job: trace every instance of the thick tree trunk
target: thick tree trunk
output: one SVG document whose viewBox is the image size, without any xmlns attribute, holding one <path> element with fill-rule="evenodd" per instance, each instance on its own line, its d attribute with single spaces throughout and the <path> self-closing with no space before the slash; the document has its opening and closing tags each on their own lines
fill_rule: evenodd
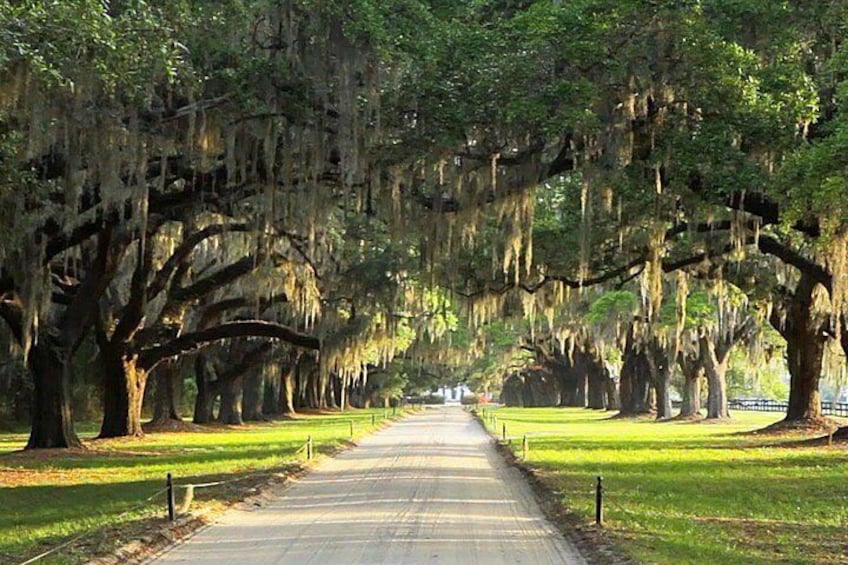
<svg viewBox="0 0 848 565">
<path fill-rule="evenodd" d="M 517 374 L 512 374 L 504 380 L 500 396 L 500 403 L 506 406 L 513 407 L 524 407 L 524 398 L 523 394 L 524 388 L 524 382 L 521 376 Z"/>
<path fill-rule="evenodd" d="M 260 421 L 264 419 L 264 415 L 262 411 L 262 395 L 264 383 L 264 374 L 261 367 L 249 372 L 244 379 L 243 396 L 243 412 L 242 416 L 244 421 Z"/>
<path fill-rule="evenodd" d="M 703 376 L 703 370 L 702 369 L 689 373 L 684 373 L 684 386 L 680 416 L 686 418 L 697 417 L 701 417 L 701 383 Z"/>
<path fill-rule="evenodd" d="M 336 385 L 338 379 L 333 375 L 326 374 L 322 376 L 320 380 L 322 393 L 321 397 L 322 401 L 320 408 L 324 409 L 329 408 L 333 409 L 338 408 L 337 395 L 337 389 Z"/>
<path fill-rule="evenodd" d="M 57 448 L 80 447 L 81 443 L 73 428 L 70 387 L 71 383 L 70 373 L 71 361 L 60 353 L 59 349 L 52 346 L 45 336 L 29 351 L 28 366 L 34 385 L 31 410 L 32 427 L 26 448 Z"/>
<path fill-rule="evenodd" d="M 155 372 L 155 389 L 153 422 L 181 421 L 180 407 L 182 392 L 182 377 L 179 360 L 169 360 L 159 365 Z"/>
<path fill-rule="evenodd" d="M 296 414 L 296 407 L 295 403 L 296 393 L 296 373 L 297 369 L 295 365 L 285 367 L 281 376 L 280 400 L 281 402 L 282 413 L 288 415 L 292 415 Z"/>
<path fill-rule="evenodd" d="M 658 420 L 669 419 L 672 417 L 672 405 L 670 395 L 671 373 L 668 361 L 667 351 L 659 342 L 656 338 L 652 338 L 648 347 L 649 349 L 647 357 L 650 369 L 650 372 L 656 394 L 656 416 Z"/>
<path fill-rule="evenodd" d="M 104 415 L 99 437 L 103 438 L 133 436 L 139 437 L 143 435 L 141 420 L 142 405 L 147 377 L 146 371 L 137 366 L 136 359 L 127 356 L 121 347 L 112 346 L 100 350 L 104 381 Z"/>
<path fill-rule="evenodd" d="M 726 419 L 730 417 L 728 407 L 726 376 L 727 366 L 726 362 L 712 367 L 707 367 L 705 373 L 707 377 L 708 387 L 707 419 Z"/>
<path fill-rule="evenodd" d="M 242 413 L 242 394 L 243 376 L 239 376 L 228 379 L 222 383 L 221 390 L 221 399 L 219 413 L 217 418 L 220 423 L 234 425 L 239 425 L 243 424 Z"/>
<path fill-rule="evenodd" d="M 703 332 L 699 337 L 699 345 L 701 360 L 708 383 L 707 419 L 724 419 L 729 418 L 726 377 L 730 347 L 728 346 L 717 349 L 711 336 Z"/>
<path fill-rule="evenodd" d="M 213 421 L 213 409 L 218 387 L 212 379 L 205 355 L 201 353 L 195 358 L 195 377 L 198 391 L 196 397 L 193 422 L 197 424 L 207 424 Z"/>
<path fill-rule="evenodd" d="M 588 390 L 587 407 L 591 409 L 598 409 L 603 410 L 607 408 L 606 399 L 606 390 L 605 385 L 608 378 L 603 362 L 590 352 L 584 353 L 584 360 L 587 374 Z"/>
<path fill-rule="evenodd" d="M 787 343 L 787 363 L 790 376 L 790 397 L 785 421 L 792 422 L 820 419 L 822 417 L 819 384 L 822 368 L 824 350 L 827 338 L 828 321 L 821 313 L 817 313 L 815 292 L 817 284 L 810 275 L 803 273 L 789 303 L 785 320 L 779 320 L 774 312 L 772 316 L 772 325 L 781 332 Z"/>
<path fill-rule="evenodd" d="M 790 421 L 816 420 L 822 418 L 819 384 L 822 368 L 825 341 L 814 333 L 799 332 L 787 340 L 787 358 L 790 377 L 790 390 L 789 403 L 785 420 Z"/>
<path fill-rule="evenodd" d="M 617 381 L 610 375 L 608 370 L 604 370 L 606 376 L 604 385 L 605 399 L 607 410 L 620 410 L 621 406 L 620 395 Z"/>
<path fill-rule="evenodd" d="M 628 335 L 623 356 L 623 363 L 620 375 L 620 385 L 621 415 L 639 415 L 651 412 L 651 381 L 650 376 L 651 372 L 647 354 L 642 348 L 638 348 L 632 328 Z"/>
<path fill-rule="evenodd" d="M 301 367 L 299 370 L 306 382 L 304 403 L 306 408 L 316 409 L 320 408 L 323 402 L 322 397 L 320 380 L 318 370 L 311 367 Z"/>
<path fill-rule="evenodd" d="M 279 369 L 265 375 L 264 393 L 262 409 L 264 414 L 269 415 L 276 415 L 285 412 L 280 401 L 281 397 L 281 382 L 282 378 Z"/>
<path fill-rule="evenodd" d="M 587 367 L 585 363 L 581 364 L 578 364 L 579 370 L 577 374 L 577 386 L 575 391 L 574 406 L 578 407 L 585 408 L 587 403 L 587 396 L 588 378 Z"/>
<path fill-rule="evenodd" d="M 560 407 L 586 407 L 587 368 L 581 357 L 583 355 L 578 351 L 574 351 L 572 357 L 564 356 L 557 356 L 555 361 L 545 364 L 554 376 L 558 391 Z"/>
</svg>

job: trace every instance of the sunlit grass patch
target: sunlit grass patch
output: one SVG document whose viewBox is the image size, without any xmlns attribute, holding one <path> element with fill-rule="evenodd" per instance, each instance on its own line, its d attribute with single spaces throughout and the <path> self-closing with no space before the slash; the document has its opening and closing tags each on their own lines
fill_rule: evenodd
<svg viewBox="0 0 848 565">
<path fill-rule="evenodd" d="M 609 413 L 578 409 L 498 409 L 489 413 L 497 416 L 497 434 L 505 423 L 514 450 L 521 455 L 521 437 L 528 435 L 531 465 L 538 468 L 552 488 L 559 492 L 564 504 L 590 522 L 594 511 L 594 477 L 604 476 L 606 528 L 623 551 L 644 563 L 768 564 L 781 563 L 848 563 L 848 480 L 848 451 L 843 444 L 831 446 L 798 446 L 799 435 L 759 436 L 749 433 L 777 421 L 782 415 L 738 411 L 729 422 L 656 422 L 649 419 L 610 419 Z M 485 418 L 492 430 L 492 419 Z"/>
<path fill-rule="evenodd" d="M 303 460 L 302 448 L 308 436 L 313 437 L 316 453 L 329 452 L 350 440 L 351 421 L 355 438 L 372 431 L 372 414 L 378 423 L 387 415 L 383 408 L 304 416 L 290 420 L 234 426 L 213 427 L 208 430 L 172 433 L 151 433 L 140 439 L 93 440 L 95 426 L 79 426 L 88 449 L 67 451 L 57 450 L 20 451 L 26 444 L 27 434 L 0 434 L 0 563 L 17 563 L 43 550 L 80 534 L 86 534 L 85 541 L 91 546 L 114 545 L 120 542 L 112 531 L 106 540 L 98 531 L 108 526 L 121 531 L 165 517 L 164 495 L 160 493 L 165 484 L 166 473 L 172 472 L 177 484 L 238 480 L 230 484 L 196 491 L 194 504 L 199 508 L 220 506 L 257 482 L 288 470 Z M 47 563 L 77 563 L 91 556 L 77 548 L 39 562 Z"/>
</svg>

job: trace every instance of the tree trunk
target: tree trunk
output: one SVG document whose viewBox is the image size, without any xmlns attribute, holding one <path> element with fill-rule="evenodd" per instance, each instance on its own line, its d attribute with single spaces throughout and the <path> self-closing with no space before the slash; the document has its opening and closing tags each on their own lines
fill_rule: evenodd
<svg viewBox="0 0 848 565">
<path fill-rule="evenodd" d="M 281 384 L 282 378 L 279 365 L 277 365 L 275 370 L 265 375 L 264 384 L 264 390 L 262 410 L 265 415 L 275 415 L 284 413 L 283 404 L 280 402 L 281 398 Z"/>
<path fill-rule="evenodd" d="M 828 328 L 827 321 L 821 314 L 816 314 L 815 293 L 817 283 L 808 275 L 803 272 L 787 309 L 785 323 L 782 328 L 773 311 L 772 323 L 787 341 L 787 363 L 790 376 L 790 397 L 785 421 L 792 422 L 820 419 L 822 417 L 819 384 L 822 368 L 824 350 L 827 338 L 826 332 Z"/>
<path fill-rule="evenodd" d="M 591 353 L 585 352 L 584 356 L 588 385 L 588 400 L 587 404 L 588 408 L 602 410 L 606 409 L 606 393 L 605 384 L 607 380 L 607 375 L 605 369 L 601 360 Z"/>
<path fill-rule="evenodd" d="M 587 389 L 588 381 L 587 366 L 584 362 L 583 364 L 578 364 L 579 370 L 577 374 L 577 384 L 575 392 L 575 401 L 574 406 L 582 408 L 585 408 L 587 403 Z"/>
<path fill-rule="evenodd" d="M 576 387 L 575 376 L 572 370 L 572 361 L 565 356 L 561 356 L 557 361 L 550 364 L 551 371 L 555 374 L 558 386 L 559 400 L 558 405 L 565 408 L 573 403 L 573 398 Z"/>
<path fill-rule="evenodd" d="M 169 360 L 159 365 L 155 372 L 155 389 L 153 422 L 181 421 L 180 406 L 182 391 L 182 375 L 180 369 L 180 364 L 178 360 Z"/>
<path fill-rule="evenodd" d="M 226 380 L 221 387 L 221 400 L 218 418 L 219 423 L 234 425 L 239 425 L 243 424 L 242 413 L 242 392 L 243 376 L 241 375 Z"/>
<path fill-rule="evenodd" d="M 605 381 L 604 385 L 607 410 L 620 410 L 621 406 L 620 395 L 617 380 L 613 378 L 608 369 L 605 368 Z"/>
<path fill-rule="evenodd" d="M 799 332 L 787 340 L 787 359 L 790 376 L 790 392 L 789 403 L 785 420 L 790 421 L 816 420 L 822 417 L 819 385 L 825 341 L 815 334 Z"/>
<path fill-rule="evenodd" d="M 264 384 L 264 374 L 261 367 L 249 372 L 244 379 L 243 396 L 243 420 L 248 421 L 260 421 L 265 419 L 262 409 L 263 405 L 262 400 L 262 395 Z"/>
<path fill-rule="evenodd" d="M 296 415 L 295 401 L 296 385 L 296 379 L 295 379 L 297 367 L 294 363 L 284 368 L 281 378 L 280 385 L 280 396 L 282 413 L 288 415 Z"/>
<path fill-rule="evenodd" d="M 71 362 L 56 348 L 51 345 L 49 339 L 45 336 L 29 350 L 28 367 L 33 379 L 33 386 L 31 413 L 32 425 L 27 448 L 59 448 L 78 447 L 82 445 L 73 428 L 70 387 L 71 383 L 70 372 Z"/>
<path fill-rule="evenodd" d="M 702 365 L 698 363 L 696 358 L 690 358 L 680 363 L 681 369 L 684 379 L 681 410 L 679 416 L 684 418 L 701 417 L 701 382 L 704 375 L 704 370 Z"/>
<path fill-rule="evenodd" d="M 638 348 L 632 327 L 628 334 L 623 355 L 623 363 L 620 375 L 620 387 L 621 415 L 637 415 L 649 413 L 651 409 L 651 383 L 650 376 L 651 372 L 647 354 L 642 348 Z"/>
<path fill-rule="evenodd" d="M 565 355 L 557 356 L 555 361 L 546 364 L 550 372 L 554 374 L 559 396 L 559 407 L 586 407 L 587 368 L 582 358 L 582 352 L 574 351 L 571 357 Z"/>
<path fill-rule="evenodd" d="M 197 424 L 207 424 L 213 421 L 213 409 L 218 387 L 212 379 L 212 375 L 206 359 L 205 355 L 201 353 L 195 358 L 195 377 L 198 391 L 196 397 L 193 422 Z"/>
<path fill-rule="evenodd" d="M 663 366 L 658 366 L 654 375 L 654 388 L 656 395 L 656 418 L 660 420 L 672 418 L 672 407 L 670 395 L 670 386 L 671 374 L 667 367 Z"/>
<path fill-rule="evenodd" d="M 321 376 L 320 380 L 322 393 L 321 395 L 322 403 L 320 408 L 338 408 L 337 395 L 338 395 L 337 386 L 338 379 L 334 375 L 326 374 Z M 322 373 L 324 371 L 318 371 Z"/>
<path fill-rule="evenodd" d="M 103 438 L 133 436 L 138 437 L 143 435 L 141 420 L 142 405 L 147 377 L 146 371 L 137 366 L 135 358 L 129 357 L 121 347 L 113 345 L 100 350 L 100 356 L 104 380 L 104 415 L 99 437 Z"/>
<path fill-rule="evenodd" d="M 728 365 L 729 353 L 729 347 L 718 351 L 712 337 L 703 331 L 699 338 L 699 345 L 702 362 L 708 385 L 707 419 L 724 419 L 729 418 L 727 395 L 726 373 Z"/>
<path fill-rule="evenodd" d="M 668 357 L 666 349 L 662 346 L 657 338 L 652 338 L 648 347 L 649 351 L 647 357 L 650 369 L 650 372 L 656 394 L 656 416 L 658 420 L 669 419 L 672 417 L 672 405 L 670 395 L 671 372 L 668 361 Z"/>
</svg>

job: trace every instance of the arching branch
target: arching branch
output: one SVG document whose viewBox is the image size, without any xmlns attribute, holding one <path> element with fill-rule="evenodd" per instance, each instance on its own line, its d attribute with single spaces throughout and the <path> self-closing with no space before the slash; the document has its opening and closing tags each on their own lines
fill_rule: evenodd
<svg viewBox="0 0 848 565">
<path fill-rule="evenodd" d="M 212 225 L 191 234 L 181 243 L 158 272 L 147 288 L 147 299 L 151 300 L 164 291 L 170 279 L 177 267 L 194 249 L 199 244 L 209 238 L 229 232 L 249 232 L 250 226 L 244 223 L 231 223 L 229 224 L 218 224 Z"/>
<path fill-rule="evenodd" d="M 139 355 L 139 366 L 149 370 L 164 359 L 198 350 L 214 342 L 227 339 L 243 337 L 263 337 L 280 340 L 295 346 L 319 351 L 321 344 L 320 339 L 313 335 L 302 333 L 285 326 L 271 322 L 257 321 L 239 321 L 226 323 L 214 327 L 185 334 L 166 343 L 142 350 Z"/>
</svg>

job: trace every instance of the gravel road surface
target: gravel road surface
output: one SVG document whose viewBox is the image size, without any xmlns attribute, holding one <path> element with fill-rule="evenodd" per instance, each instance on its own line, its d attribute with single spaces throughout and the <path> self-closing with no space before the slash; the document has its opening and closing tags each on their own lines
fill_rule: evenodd
<svg viewBox="0 0 848 565">
<path fill-rule="evenodd" d="M 413 415 L 362 440 L 359 446 L 326 460 L 301 479 L 281 491 L 279 498 L 253 510 L 235 510 L 154 560 L 156 564 L 236 565 L 257 564 L 426 564 L 445 563 L 493 565 L 500 564 L 585 564 L 582 556 L 545 520 L 522 474 L 504 462 L 479 424 L 458 407 L 445 407 Z"/>
</svg>

